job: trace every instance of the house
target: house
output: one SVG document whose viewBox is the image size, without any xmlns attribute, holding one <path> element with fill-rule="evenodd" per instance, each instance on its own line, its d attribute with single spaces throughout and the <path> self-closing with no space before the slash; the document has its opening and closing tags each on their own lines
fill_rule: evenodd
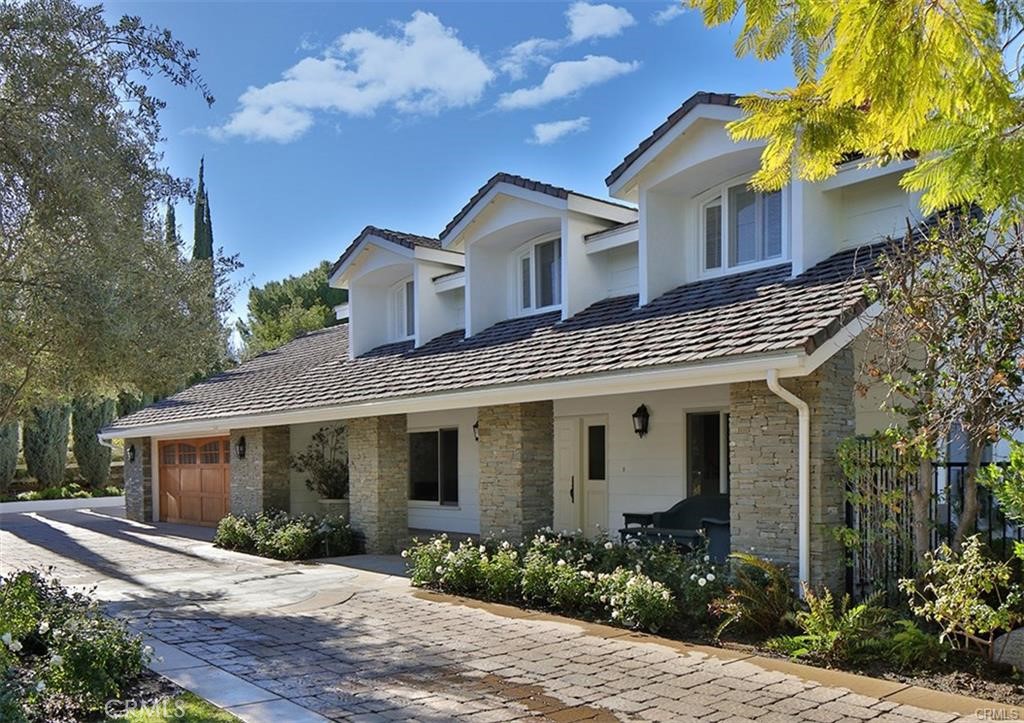
<svg viewBox="0 0 1024 723">
<path fill-rule="evenodd" d="M 508 173 L 497 173 L 474 194 L 435 238 L 369 226 L 341 253 L 329 283 L 349 290 L 348 323 L 314 332 L 112 423 L 100 436 L 125 439 L 127 514 L 133 519 L 214 523 L 224 514 L 274 508 L 315 513 L 319 504 L 287 462 L 322 425 L 345 424 L 350 462 L 350 516 L 372 552 L 394 552 L 412 529 L 523 536 L 541 527 L 617 530 L 625 513 L 661 511 L 686 496 L 721 493 L 730 495 L 731 546 L 791 564 L 802 580 L 839 585 L 844 561 L 831 529 L 843 523 L 843 490 L 834 452 L 842 438 L 886 425 L 876 401 L 855 395 L 855 360 L 863 351 L 858 336 L 875 312 L 863 295 L 863 281 L 884 236 L 901 230 L 920 210 L 898 184 L 910 161 L 869 168 L 851 161 L 824 183 L 794 182 L 780 193 L 755 193 L 746 183 L 759 164 L 760 144 L 733 142 L 724 125 L 740 116 L 734 96 L 699 92 L 680 106 L 606 177 L 610 198 L 596 198 Z"/>
</svg>

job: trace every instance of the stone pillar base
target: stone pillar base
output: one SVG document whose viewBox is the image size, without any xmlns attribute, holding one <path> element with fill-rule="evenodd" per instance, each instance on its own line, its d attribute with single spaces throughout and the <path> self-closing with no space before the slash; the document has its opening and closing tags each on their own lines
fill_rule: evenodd
<svg viewBox="0 0 1024 723">
<path fill-rule="evenodd" d="M 349 456 L 349 506 L 352 526 L 363 535 L 366 552 L 372 554 L 392 554 L 398 552 L 400 543 L 408 534 L 408 441 L 406 416 L 404 414 L 350 419 L 347 429 Z"/>
</svg>

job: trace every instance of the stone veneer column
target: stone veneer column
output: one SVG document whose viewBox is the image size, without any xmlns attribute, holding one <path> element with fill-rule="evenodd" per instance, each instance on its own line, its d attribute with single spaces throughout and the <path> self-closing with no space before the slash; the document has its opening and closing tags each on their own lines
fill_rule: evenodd
<svg viewBox="0 0 1024 723">
<path fill-rule="evenodd" d="M 480 531 L 483 536 L 504 532 L 513 538 L 523 538 L 541 528 L 553 525 L 553 403 L 549 401 L 482 407 L 478 410 L 480 474 Z"/>
<path fill-rule="evenodd" d="M 150 437 L 124 439 L 125 458 L 123 467 L 126 517 L 130 520 L 140 522 L 153 521 L 152 487 L 153 477 L 152 443 Z M 128 451 L 131 446 L 135 447 L 136 453 L 135 462 L 128 461 Z"/>
<path fill-rule="evenodd" d="M 231 431 L 230 438 L 231 459 L 230 464 L 230 512 L 237 514 L 244 514 L 275 510 L 290 511 L 290 487 L 288 458 L 290 453 L 290 426 L 283 425 L 273 427 L 238 429 Z M 237 453 L 238 442 L 243 435 L 246 440 L 246 459 L 239 459 Z"/>
<path fill-rule="evenodd" d="M 729 434 L 731 529 L 733 551 L 747 551 L 789 566 L 795 578 L 798 573 L 798 411 L 771 391 L 763 381 L 731 384 Z M 845 570 L 844 553 L 832 531 L 844 523 L 844 485 L 836 457 L 837 445 L 855 431 L 853 351 L 846 347 L 807 377 L 782 380 L 783 385 L 808 403 L 811 412 L 810 429 L 811 524 L 810 561 L 811 582 L 841 592 Z"/>
<path fill-rule="evenodd" d="M 367 554 L 389 554 L 397 552 L 399 543 L 408 534 L 408 440 L 406 416 L 402 414 L 350 419 L 347 424 L 349 467 L 349 497 L 351 524 L 363 537 Z"/>
</svg>

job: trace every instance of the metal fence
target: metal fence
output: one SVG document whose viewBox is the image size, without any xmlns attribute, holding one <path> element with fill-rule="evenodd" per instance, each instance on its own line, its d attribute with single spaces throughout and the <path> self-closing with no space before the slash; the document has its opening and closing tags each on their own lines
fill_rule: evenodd
<svg viewBox="0 0 1024 723">
<path fill-rule="evenodd" d="M 847 563 L 846 588 L 858 600 L 878 591 L 890 597 L 896 594 L 898 580 L 912 574 L 913 562 L 911 490 L 917 485 L 917 471 L 902 471 L 899 465 L 891 463 L 871 440 L 865 439 L 858 451 L 870 473 L 857 483 L 848 483 L 848 492 L 857 498 L 857 505 L 849 500 L 846 505 L 846 526 L 856 532 L 857 544 L 850 550 Z M 961 516 L 967 464 L 960 462 L 939 462 L 934 464 L 930 527 L 932 550 L 944 542 L 951 543 Z M 1024 541 L 1024 526 L 1009 521 L 999 508 L 998 503 L 986 488 L 979 487 L 979 511 L 976 530 L 995 555 L 1006 559 L 1013 554 L 1015 541 Z"/>
</svg>

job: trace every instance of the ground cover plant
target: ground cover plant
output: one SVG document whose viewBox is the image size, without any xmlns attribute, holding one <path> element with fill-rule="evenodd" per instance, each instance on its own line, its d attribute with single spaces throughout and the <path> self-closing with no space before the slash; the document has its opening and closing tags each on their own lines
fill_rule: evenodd
<svg viewBox="0 0 1024 723">
<path fill-rule="evenodd" d="M 214 540 L 215 545 L 223 548 L 283 560 L 295 560 L 355 554 L 361 549 L 357 535 L 343 518 L 336 516 L 290 515 L 283 512 L 269 512 L 249 515 L 226 515 L 218 525 Z"/>
<path fill-rule="evenodd" d="M 15 501 L 29 501 L 67 499 L 118 496 L 123 494 L 123 490 L 117 486 L 109 485 L 99 488 L 90 488 L 75 481 L 58 486 L 45 487 L 41 489 L 25 491 L 16 495 L 0 497 L 0 502 Z"/>
<path fill-rule="evenodd" d="M 84 594 L 70 592 L 54 579 L 35 571 L 19 571 L 0 579 L 0 721 L 42 721 L 75 720 L 101 712 L 108 700 L 120 697 L 142 672 L 147 654 L 140 637 L 130 632 L 122 622 L 105 617 L 97 604 Z"/>
</svg>

